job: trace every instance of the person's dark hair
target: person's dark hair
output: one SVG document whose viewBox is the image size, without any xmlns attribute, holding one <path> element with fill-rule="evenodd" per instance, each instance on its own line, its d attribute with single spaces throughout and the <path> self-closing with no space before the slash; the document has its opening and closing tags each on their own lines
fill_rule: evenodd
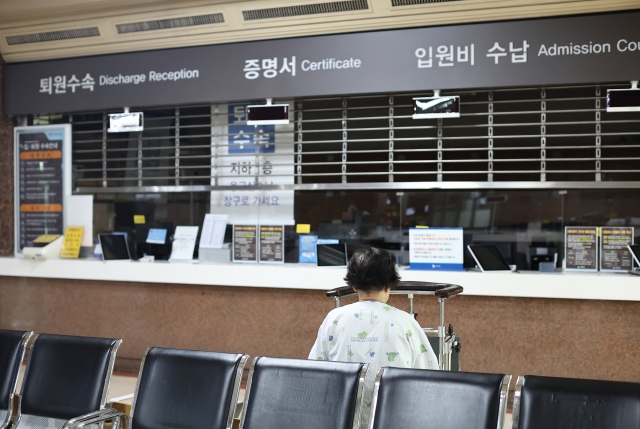
<svg viewBox="0 0 640 429">
<path fill-rule="evenodd" d="M 347 274 L 344 279 L 348 285 L 358 290 L 370 292 L 375 291 L 381 291 L 388 287 L 395 288 L 400 280 L 396 267 L 396 256 L 382 249 L 372 247 L 358 249 L 353 255 L 349 261 Z"/>
</svg>

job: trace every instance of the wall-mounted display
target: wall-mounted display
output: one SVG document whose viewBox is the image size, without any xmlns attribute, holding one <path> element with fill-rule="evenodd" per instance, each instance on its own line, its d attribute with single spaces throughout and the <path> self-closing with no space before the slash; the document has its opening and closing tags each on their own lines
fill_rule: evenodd
<svg viewBox="0 0 640 429">
<path fill-rule="evenodd" d="M 597 244 L 598 234 L 598 227 L 565 227 L 565 246 L 566 270 L 598 271 L 598 248 Z"/>
<path fill-rule="evenodd" d="M 633 244 L 634 238 L 634 227 L 601 227 L 600 252 L 600 271 L 628 271 L 632 269 L 632 256 L 629 251 L 628 246 Z"/>
<path fill-rule="evenodd" d="M 62 234 L 66 224 L 65 211 L 66 200 L 71 194 L 71 125 L 66 125 L 16 127 L 14 132 L 15 150 L 15 253 L 20 254 L 23 248 L 33 246 L 33 240 L 43 234 Z"/>
</svg>

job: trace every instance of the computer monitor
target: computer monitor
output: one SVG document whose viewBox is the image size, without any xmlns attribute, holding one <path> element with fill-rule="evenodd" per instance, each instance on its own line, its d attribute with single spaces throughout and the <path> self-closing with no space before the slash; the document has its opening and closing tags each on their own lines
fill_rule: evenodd
<svg viewBox="0 0 640 429">
<path fill-rule="evenodd" d="M 479 268 L 482 272 L 489 271 L 511 271 L 511 268 L 496 246 L 488 245 L 468 245 L 467 247 Z"/>
<path fill-rule="evenodd" d="M 165 244 L 167 236 L 167 229 L 151 228 L 148 232 L 146 243 L 153 244 Z"/>
<path fill-rule="evenodd" d="M 347 252 L 346 243 L 342 243 L 338 244 L 317 244 L 317 266 L 347 266 Z"/>
<path fill-rule="evenodd" d="M 102 256 L 103 260 L 127 260 L 131 259 L 130 251 L 128 246 L 126 234 L 121 234 L 116 233 L 112 234 L 99 234 L 99 240 L 102 250 Z"/>
</svg>

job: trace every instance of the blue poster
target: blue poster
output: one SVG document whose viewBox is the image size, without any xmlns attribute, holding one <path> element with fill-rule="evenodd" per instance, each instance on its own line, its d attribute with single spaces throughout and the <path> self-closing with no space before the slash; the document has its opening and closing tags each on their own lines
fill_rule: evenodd
<svg viewBox="0 0 640 429">
<path fill-rule="evenodd" d="M 317 263 L 317 248 L 318 237 L 315 235 L 301 235 L 299 238 L 299 263 Z"/>
</svg>

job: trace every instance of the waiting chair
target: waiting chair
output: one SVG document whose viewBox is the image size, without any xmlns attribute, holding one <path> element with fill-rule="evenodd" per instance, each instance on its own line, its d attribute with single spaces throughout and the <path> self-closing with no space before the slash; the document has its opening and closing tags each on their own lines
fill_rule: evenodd
<svg viewBox="0 0 640 429">
<path fill-rule="evenodd" d="M 249 376 L 240 429 L 351 429 L 359 419 L 362 402 L 363 385 L 369 365 L 361 363 L 354 363 L 257 357 L 253 361 Z"/>
<path fill-rule="evenodd" d="M 13 417 L 13 404 L 18 378 L 20 367 L 24 358 L 27 343 L 33 334 L 31 331 L 0 330 L 0 429 L 7 429 L 9 426 Z"/>
<path fill-rule="evenodd" d="M 512 420 L 512 429 L 567 429 L 571 428 L 590 429 L 640 429 L 640 384 L 635 383 L 535 376 L 519 376 L 516 384 Z"/>
<path fill-rule="evenodd" d="M 95 413 L 67 422 L 66 428 L 81 428 L 87 425 L 110 420 L 119 422 L 125 421 L 125 425 L 137 429 L 174 429 L 178 428 L 199 429 L 231 429 L 234 416 L 244 368 L 249 355 L 159 348 L 150 348 L 146 352 L 142 362 L 134 395 L 117 398 L 121 400 L 133 397 L 130 419 L 123 413 L 113 410 L 108 413 Z"/>
<path fill-rule="evenodd" d="M 383 367 L 377 372 L 372 405 L 370 428 L 375 429 L 408 428 L 469 429 L 502 429 L 506 412 L 508 391 L 511 375 L 426 370 Z"/>
<path fill-rule="evenodd" d="M 105 404 L 116 354 L 122 340 L 101 338 L 40 334 L 36 338 L 31 348 L 21 389 L 17 419 L 17 429 L 60 429 L 69 419 L 103 409 Z"/>
</svg>

